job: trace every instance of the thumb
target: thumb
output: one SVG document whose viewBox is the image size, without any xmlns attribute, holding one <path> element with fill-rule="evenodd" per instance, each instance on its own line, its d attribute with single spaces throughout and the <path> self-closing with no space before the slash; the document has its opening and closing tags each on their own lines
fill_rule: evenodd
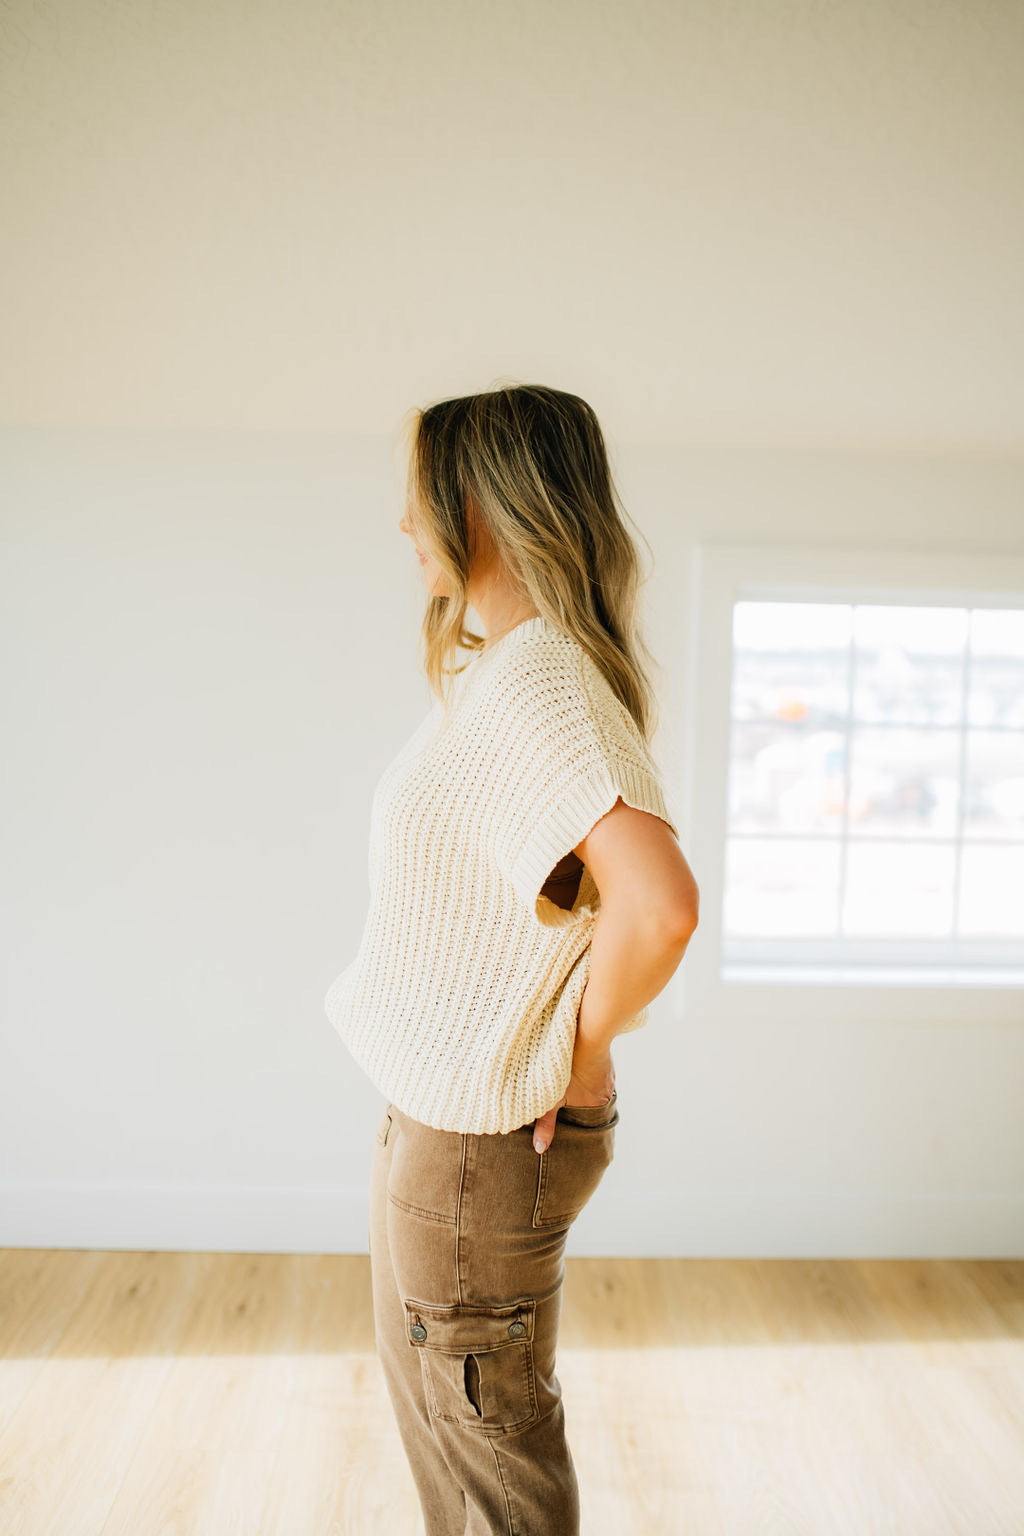
<svg viewBox="0 0 1024 1536">
<path fill-rule="evenodd" d="M 534 1124 L 533 1144 L 538 1153 L 545 1151 L 552 1141 L 555 1128 L 558 1105 L 537 1118 Z"/>
</svg>

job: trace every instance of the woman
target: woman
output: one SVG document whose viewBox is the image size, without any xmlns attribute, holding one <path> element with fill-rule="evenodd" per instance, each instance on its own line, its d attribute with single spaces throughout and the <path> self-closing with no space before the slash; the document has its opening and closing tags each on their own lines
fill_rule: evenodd
<svg viewBox="0 0 1024 1536">
<path fill-rule="evenodd" d="M 414 414 L 402 531 L 413 539 L 429 595 L 422 633 L 434 708 L 381 777 L 373 798 L 369 858 L 371 901 L 359 952 L 325 996 L 327 1015 L 386 1101 L 374 1152 L 369 1236 L 377 1349 L 424 1514 L 426 1535 L 577 1536 L 579 1497 L 555 1365 L 566 1235 L 612 1159 L 618 1111 L 610 1041 L 646 1022 L 648 1002 L 669 982 L 697 923 L 698 895 L 649 750 L 651 691 L 639 661 L 637 554 L 618 513 L 602 432 L 591 408 L 577 396 L 538 386 L 517 386 L 438 403 Z M 483 622 L 483 638 L 463 627 L 469 605 Z M 473 653 L 468 664 L 450 668 L 459 645 Z"/>
</svg>

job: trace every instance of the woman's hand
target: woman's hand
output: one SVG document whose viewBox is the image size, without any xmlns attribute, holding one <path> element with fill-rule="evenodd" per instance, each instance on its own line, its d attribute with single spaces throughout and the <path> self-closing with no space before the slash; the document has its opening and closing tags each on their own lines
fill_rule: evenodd
<svg viewBox="0 0 1024 1536">
<path fill-rule="evenodd" d="M 609 1102 L 615 1087 L 614 1066 L 609 1049 L 599 1053 L 581 1049 L 577 1038 L 577 1047 L 573 1056 L 570 1080 L 562 1100 L 534 1121 L 533 1144 L 538 1153 L 545 1151 L 553 1139 L 558 1108 L 564 1104 L 568 1106 L 593 1106 Z"/>
</svg>

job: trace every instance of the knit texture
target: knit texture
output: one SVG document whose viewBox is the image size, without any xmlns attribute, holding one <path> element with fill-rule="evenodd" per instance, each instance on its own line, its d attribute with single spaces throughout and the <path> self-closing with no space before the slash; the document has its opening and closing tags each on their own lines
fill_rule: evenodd
<svg viewBox="0 0 1024 1536">
<path fill-rule="evenodd" d="M 601 897 L 586 866 L 572 910 L 563 909 L 540 892 L 553 868 L 618 800 L 661 817 L 678 837 L 652 757 L 637 726 L 585 649 L 538 615 L 523 622 L 471 660 L 459 679 L 447 722 L 439 700 L 378 780 L 371 807 L 369 858 L 370 904 L 358 953 L 325 993 L 325 1012 L 354 1058 L 385 1097 L 411 1117 L 436 1129 L 505 1134 L 531 1122 L 559 1102 L 569 1082 L 579 1006 L 590 972 L 590 945 Z M 646 1007 L 622 1025 L 622 1033 L 647 1023 Z"/>
</svg>

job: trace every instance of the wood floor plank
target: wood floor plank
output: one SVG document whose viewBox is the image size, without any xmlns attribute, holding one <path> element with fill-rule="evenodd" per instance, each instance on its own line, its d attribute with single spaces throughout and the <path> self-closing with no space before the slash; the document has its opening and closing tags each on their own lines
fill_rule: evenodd
<svg viewBox="0 0 1024 1536">
<path fill-rule="evenodd" d="M 1 1436 L 65 1330 L 90 1277 L 101 1266 L 104 1254 L 71 1250 L 32 1250 L 0 1249 L 0 1431 Z"/>
<path fill-rule="evenodd" d="M 59 1532 L 61 1536 L 91 1536 L 101 1530 L 130 1468 L 140 1438 L 194 1309 L 194 1267 L 185 1255 L 128 1252 L 80 1253 L 60 1250 L 45 1256 L 43 1280 L 50 1261 L 67 1282 L 67 1294 L 55 1310 L 63 1325 L 0 1438 L 0 1528 L 8 1536 L 23 1532 Z M 1 1378 L 15 1358 L 7 1345 L 0 1366 Z M 218 1256 L 209 1255 L 203 1268 L 216 1272 Z"/>
<path fill-rule="evenodd" d="M 568 1259 L 558 1363 L 587 1536 L 1017 1536 L 1024 1534 L 1024 1263 L 1013 1261 Z M 423 1536 L 419 1507 L 376 1355 L 367 1257 L 9 1250 L 0 1254 L 0 1531 L 15 1536 Z"/>
</svg>

